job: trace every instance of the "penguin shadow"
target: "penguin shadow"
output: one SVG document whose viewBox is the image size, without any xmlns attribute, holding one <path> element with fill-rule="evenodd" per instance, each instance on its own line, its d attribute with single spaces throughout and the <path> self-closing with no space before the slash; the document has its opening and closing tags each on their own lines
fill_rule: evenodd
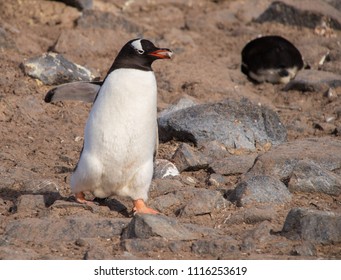
<svg viewBox="0 0 341 280">
<path fill-rule="evenodd" d="M 81 206 L 83 206 L 75 200 L 74 196 L 64 197 L 59 194 L 61 193 L 50 191 L 39 192 L 27 191 L 23 191 L 10 189 L 5 187 L 0 189 L 0 197 L 5 203 L 9 201 L 12 202 L 13 205 L 9 207 L 8 212 L 13 214 L 17 212 L 17 207 L 19 198 L 24 195 L 42 195 L 43 197 L 45 207 L 48 208 L 53 205 L 57 201 L 72 202 Z M 127 208 L 127 207 L 117 200 L 113 198 L 104 198 L 106 199 L 95 198 L 93 201 L 94 207 L 91 206 L 87 205 L 89 210 L 93 212 L 96 210 L 93 208 L 97 206 L 100 207 L 104 206 L 108 207 L 112 211 L 117 212 L 126 217 L 132 217 L 132 210 L 130 213 Z"/>
<path fill-rule="evenodd" d="M 24 195 L 42 195 L 43 197 L 44 203 L 46 208 L 50 207 L 56 200 L 64 200 L 65 198 L 61 196 L 58 192 L 48 191 L 41 192 L 25 191 L 15 190 L 8 188 L 5 187 L 0 189 L 0 198 L 4 201 L 11 201 L 14 205 L 10 207 L 8 211 L 11 213 L 15 213 L 17 210 L 17 205 L 19 197 L 23 196 Z"/>
<path fill-rule="evenodd" d="M 85 208 L 89 209 L 92 212 L 96 212 L 96 207 L 108 207 L 111 211 L 116 212 L 124 216 L 125 217 L 130 217 L 134 214 L 133 213 L 132 211 L 128 211 L 127 207 L 119 201 L 113 198 L 99 198 L 95 197 L 94 199 L 89 201 Z M 77 202 L 75 196 L 71 196 L 64 199 L 65 200 L 69 202 L 72 202 L 81 206 L 83 205 L 84 206 L 86 204 L 81 204 Z"/>
</svg>

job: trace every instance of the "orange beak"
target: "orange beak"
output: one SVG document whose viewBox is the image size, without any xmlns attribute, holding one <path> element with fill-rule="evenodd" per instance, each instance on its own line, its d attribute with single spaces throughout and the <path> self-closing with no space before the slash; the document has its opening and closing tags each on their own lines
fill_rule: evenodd
<svg viewBox="0 0 341 280">
<path fill-rule="evenodd" d="M 173 53 L 171 50 L 167 49 L 159 49 L 157 50 L 152 52 L 147 55 L 150 55 L 156 57 L 160 59 L 170 59 L 172 57 Z"/>
</svg>

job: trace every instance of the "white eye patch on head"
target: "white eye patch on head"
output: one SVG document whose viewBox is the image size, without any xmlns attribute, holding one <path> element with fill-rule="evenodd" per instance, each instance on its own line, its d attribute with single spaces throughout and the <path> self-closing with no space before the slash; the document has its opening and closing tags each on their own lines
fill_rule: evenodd
<svg viewBox="0 0 341 280">
<path fill-rule="evenodd" d="M 133 41 L 131 44 L 132 46 L 139 54 L 143 54 L 144 52 L 144 50 L 141 43 L 141 39 L 140 39 Z"/>
</svg>

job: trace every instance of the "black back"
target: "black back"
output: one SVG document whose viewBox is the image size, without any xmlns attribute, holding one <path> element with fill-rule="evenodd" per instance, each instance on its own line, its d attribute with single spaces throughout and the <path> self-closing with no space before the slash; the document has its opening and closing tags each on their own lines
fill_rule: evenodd
<svg viewBox="0 0 341 280">
<path fill-rule="evenodd" d="M 281 69 L 290 68 L 295 66 L 300 70 L 303 66 L 303 62 L 302 57 L 299 51 L 292 43 L 280 36 L 263 36 L 265 37 L 258 38 L 251 41 L 243 48 L 242 53 L 242 65 L 241 69 L 243 73 L 247 75 L 249 71 L 256 72 L 260 69 Z"/>
</svg>

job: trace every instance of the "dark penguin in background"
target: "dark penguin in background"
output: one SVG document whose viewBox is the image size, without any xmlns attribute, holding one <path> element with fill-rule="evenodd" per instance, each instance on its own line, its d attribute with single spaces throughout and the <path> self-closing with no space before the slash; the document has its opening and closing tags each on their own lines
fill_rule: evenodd
<svg viewBox="0 0 341 280">
<path fill-rule="evenodd" d="M 168 49 L 155 47 L 153 43 L 144 39 L 134 39 L 125 44 L 117 56 L 103 82 L 78 82 L 60 86 L 48 92 L 45 98 L 46 102 L 68 99 L 84 100 L 90 102 L 94 100 L 85 128 L 84 145 L 76 168 L 71 178 L 71 189 L 79 203 L 89 203 L 85 199 L 84 192 L 88 191 L 93 193 L 95 197 L 104 198 L 114 195 L 126 196 L 133 200 L 134 212 L 155 214 L 159 213 L 145 205 L 153 174 L 153 159 L 157 144 L 157 86 L 155 76 L 151 66 L 156 59 L 170 59 L 173 53 Z M 69 88 L 76 98 L 65 97 Z M 82 88 L 84 92 L 83 96 L 78 95 Z M 97 95 L 93 94 L 97 89 Z"/>
<path fill-rule="evenodd" d="M 303 67 L 303 62 L 302 57 L 299 51 L 292 43 L 280 36 L 264 36 L 250 41 L 243 49 L 241 54 L 242 60 L 241 71 L 251 79 L 252 81 L 262 83 L 260 82 L 281 83 L 285 84 L 287 83 L 296 76 L 297 72 Z"/>
</svg>

